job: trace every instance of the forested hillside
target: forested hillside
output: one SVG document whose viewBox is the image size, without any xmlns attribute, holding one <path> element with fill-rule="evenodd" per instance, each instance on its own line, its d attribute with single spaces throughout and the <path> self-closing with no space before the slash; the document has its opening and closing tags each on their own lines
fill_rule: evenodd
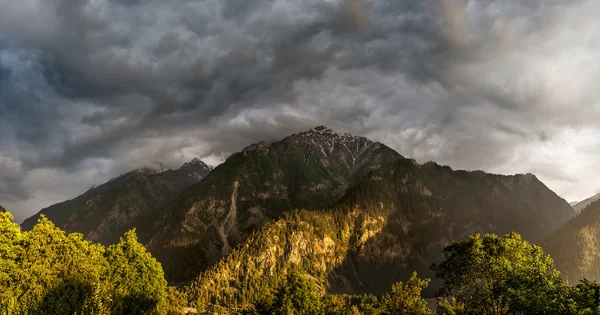
<svg viewBox="0 0 600 315">
<path fill-rule="evenodd" d="M 582 213 L 580 212 L 594 202 L 598 200 L 600 200 L 600 194 L 597 194 L 584 200 L 580 201 L 576 203 L 572 206 L 577 213 Z"/>
<path fill-rule="evenodd" d="M 556 265 L 563 275 L 570 283 L 574 283 L 584 278 L 591 280 L 600 280 L 600 201 L 595 201 L 583 209 L 581 213 L 548 239 L 544 246 L 545 250 L 554 258 Z"/>
<path fill-rule="evenodd" d="M 149 225 L 156 211 L 186 188 L 200 181 L 213 169 L 197 158 L 176 170 L 157 170 L 149 168 L 138 169 L 113 179 L 106 183 L 92 188 L 83 194 L 71 200 L 48 207 L 26 220 L 21 226 L 25 230 L 31 230 L 42 213 L 55 224 L 66 231 L 83 233 L 86 239 L 100 242 L 107 245 L 118 242 L 121 235 L 132 228 L 138 228 L 143 239 L 151 232 Z"/>
<path fill-rule="evenodd" d="M 241 152 L 234 154 L 225 162 L 217 167 L 201 182 L 188 189 L 161 211 L 163 215 L 154 222 L 155 229 L 148 247 L 162 263 L 169 280 L 175 282 L 191 280 L 201 271 L 217 262 L 234 248 L 246 240 L 251 233 L 267 222 L 278 219 L 288 210 L 296 208 L 311 210 L 323 209 L 337 202 L 346 192 L 363 178 L 370 170 L 403 158 L 398 153 L 383 144 L 370 141 L 365 138 L 342 133 L 323 127 L 317 127 L 308 131 L 295 134 L 275 143 L 261 143 L 249 146 Z"/>
<path fill-rule="evenodd" d="M 324 211 L 293 210 L 279 220 L 262 228 L 216 266 L 201 274 L 187 289 L 192 300 L 197 300 L 199 305 L 214 303 L 222 305 L 252 303 L 265 292 L 271 292 L 281 284 L 289 272 L 299 269 L 309 274 L 330 293 L 364 293 L 383 294 L 396 281 L 406 280 L 413 271 L 425 276 L 433 276 L 429 268 L 431 264 L 442 258 L 442 249 L 454 240 L 464 238 L 473 233 L 489 233 L 504 234 L 515 231 L 523 234 L 524 238 L 536 242 L 541 242 L 575 214 L 570 206 L 531 175 L 502 176 L 475 172 L 456 171 L 433 163 L 421 165 L 410 159 L 403 159 L 371 172 L 367 178 L 349 192 L 336 206 Z M 429 289 L 430 296 L 439 282 Z"/>
</svg>

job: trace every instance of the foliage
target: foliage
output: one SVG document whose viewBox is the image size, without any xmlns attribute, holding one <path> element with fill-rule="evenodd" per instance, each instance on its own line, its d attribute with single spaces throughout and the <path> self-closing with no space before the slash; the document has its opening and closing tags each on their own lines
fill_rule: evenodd
<svg viewBox="0 0 600 315">
<path fill-rule="evenodd" d="M 464 314 L 565 314 L 570 312 L 573 305 L 571 298 L 571 289 L 562 281 L 549 256 L 545 254 L 539 246 L 532 245 L 525 241 L 516 232 L 502 237 L 486 234 L 482 239 L 479 234 L 471 236 L 466 240 L 453 243 L 444 249 L 445 260 L 438 265 L 431 266 L 444 283 L 439 295 L 448 298 L 455 298 L 454 305 L 464 309 Z"/>
<path fill-rule="evenodd" d="M 600 314 L 600 284 L 596 282 L 591 282 L 584 278 L 579 284 L 572 289 L 572 295 L 574 303 L 579 311 L 579 314 Z"/>
<path fill-rule="evenodd" d="M 108 280 L 112 284 L 110 292 L 115 300 L 112 310 L 113 313 L 132 314 L 141 314 L 162 313 L 166 312 L 166 299 L 167 295 L 166 291 L 167 283 L 160 265 L 146 250 L 143 245 L 138 242 L 134 229 L 126 233 L 119 243 L 108 247 L 106 251 L 106 258 L 108 265 Z"/>
<path fill-rule="evenodd" d="M 178 290 L 173 287 L 167 287 L 167 315 L 179 315 L 184 313 L 184 309 L 187 304 L 187 295 L 183 292 Z"/>
<path fill-rule="evenodd" d="M 291 273 L 287 278 L 286 283 L 280 288 L 276 294 L 274 302 L 271 308 L 271 313 L 275 315 L 313 315 L 321 314 L 323 307 L 320 296 L 313 282 L 296 273 Z"/>
<path fill-rule="evenodd" d="M 415 271 L 406 283 L 399 282 L 393 285 L 390 293 L 385 295 L 382 300 L 382 314 L 389 315 L 397 314 L 414 315 L 423 315 L 432 314 L 421 294 L 422 289 L 426 287 L 430 281 L 429 279 L 418 279 Z"/>
<path fill-rule="evenodd" d="M 161 266 L 145 249 L 137 240 L 134 231 L 126 233 L 119 243 L 108 248 L 86 241 L 80 233 L 66 234 L 43 216 L 31 231 L 21 232 L 9 212 L 2 212 L 0 216 L 0 313 L 7 314 L 87 314 L 94 315 L 117 314 L 167 314 L 168 301 L 180 305 L 185 298 L 167 289 Z"/>
</svg>

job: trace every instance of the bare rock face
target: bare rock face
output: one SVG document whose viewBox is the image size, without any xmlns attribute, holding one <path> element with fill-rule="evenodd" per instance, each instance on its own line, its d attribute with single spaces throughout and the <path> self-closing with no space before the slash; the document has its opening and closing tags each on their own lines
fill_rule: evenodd
<svg viewBox="0 0 600 315">
<path fill-rule="evenodd" d="M 154 224 L 155 229 L 148 246 L 163 265 L 168 279 L 172 282 L 187 281 L 222 258 L 264 224 L 280 217 L 287 210 L 298 208 L 317 210 L 327 208 L 339 200 L 348 190 L 362 179 L 370 170 L 403 158 L 400 154 L 382 144 L 360 137 L 338 132 L 325 127 L 317 127 L 310 130 L 289 136 L 278 142 L 263 142 L 251 145 L 228 158 L 226 162 L 219 166 L 203 181 L 189 189 L 161 211 L 162 215 Z"/>
<path fill-rule="evenodd" d="M 148 168 L 138 169 L 113 179 L 102 185 L 93 188 L 72 200 L 57 204 L 44 209 L 24 222 L 21 227 L 25 230 L 30 230 L 35 225 L 40 214 L 44 214 L 58 226 L 68 232 L 78 232 L 84 234 L 87 239 L 107 244 L 114 243 L 128 230 L 132 228 L 138 228 L 138 234 L 148 233 L 147 222 L 158 209 L 188 187 L 199 182 L 213 169 L 198 159 L 195 159 L 176 170 L 167 170 Z"/>
</svg>

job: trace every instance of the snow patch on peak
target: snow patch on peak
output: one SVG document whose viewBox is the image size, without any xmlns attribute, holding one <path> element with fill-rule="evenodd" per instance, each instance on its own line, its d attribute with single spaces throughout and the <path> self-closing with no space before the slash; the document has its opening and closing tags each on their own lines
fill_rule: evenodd
<svg viewBox="0 0 600 315">
<path fill-rule="evenodd" d="M 211 170 L 211 166 L 208 165 L 201 160 L 197 157 L 191 160 L 191 161 L 184 164 L 183 165 L 181 168 L 202 167 L 201 168 L 209 170 Z"/>
<path fill-rule="evenodd" d="M 205 164 L 197 157 L 193 158 L 189 163 L 190 164 L 201 164 L 199 163 Z"/>
</svg>

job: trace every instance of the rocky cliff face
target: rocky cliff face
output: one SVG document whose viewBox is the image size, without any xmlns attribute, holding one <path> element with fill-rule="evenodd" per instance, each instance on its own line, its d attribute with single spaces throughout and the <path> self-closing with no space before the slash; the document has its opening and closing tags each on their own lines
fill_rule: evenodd
<svg viewBox="0 0 600 315">
<path fill-rule="evenodd" d="M 554 259 L 555 265 L 565 279 L 574 284 L 585 278 L 592 281 L 600 281 L 600 201 L 595 201 L 590 204 L 576 217 L 571 220 L 563 227 L 549 238 L 547 242 L 543 245 L 545 251 Z"/>
<path fill-rule="evenodd" d="M 162 211 L 164 215 L 156 220 L 154 232 L 148 247 L 162 263 L 169 280 L 175 282 L 188 280 L 202 270 L 215 263 L 246 239 L 253 232 L 267 222 L 279 218 L 287 210 L 301 208 L 313 210 L 326 208 L 340 199 L 348 189 L 357 183 L 372 169 L 402 159 L 401 155 L 384 145 L 364 138 L 342 133 L 323 127 L 319 127 L 293 135 L 274 143 L 260 143 L 252 145 L 233 155 L 224 163 L 216 168 L 205 180 L 189 189 Z"/>
<path fill-rule="evenodd" d="M 113 179 L 102 185 L 93 188 L 74 199 L 45 208 L 22 224 L 23 230 L 29 230 L 35 225 L 40 214 L 44 214 L 58 226 L 68 232 L 79 232 L 84 234 L 87 239 L 107 244 L 116 242 L 123 233 L 132 228 L 138 228 L 142 234 L 147 230 L 146 217 L 150 216 L 166 202 L 171 200 L 186 188 L 198 182 L 210 172 L 211 168 L 199 160 L 195 159 L 176 170 L 161 171 L 148 168 L 138 169 Z"/>
<path fill-rule="evenodd" d="M 383 293 L 396 281 L 406 280 L 414 270 L 422 276 L 433 277 L 428 266 L 442 257 L 442 249 L 453 240 L 461 239 L 472 233 L 489 233 L 504 234 L 515 231 L 531 241 L 539 243 L 575 215 L 569 204 L 551 191 L 533 175 L 500 176 L 477 172 L 456 171 L 433 163 L 421 165 L 410 159 L 402 159 L 373 171 L 359 184 L 350 190 L 335 206 L 323 211 L 296 211 L 288 213 L 283 218 L 263 227 L 221 262 L 200 275 L 188 288 L 189 295 L 201 305 L 217 301 L 222 303 L 233 300 L 239 303 L 255 303 L 257 298 L 275 289 L 290 270 L 300 269 L 316 278 L 331 293 Z M 436 287 L 435 281 L 426 293 L 431 294 Z"/>
</svg>

